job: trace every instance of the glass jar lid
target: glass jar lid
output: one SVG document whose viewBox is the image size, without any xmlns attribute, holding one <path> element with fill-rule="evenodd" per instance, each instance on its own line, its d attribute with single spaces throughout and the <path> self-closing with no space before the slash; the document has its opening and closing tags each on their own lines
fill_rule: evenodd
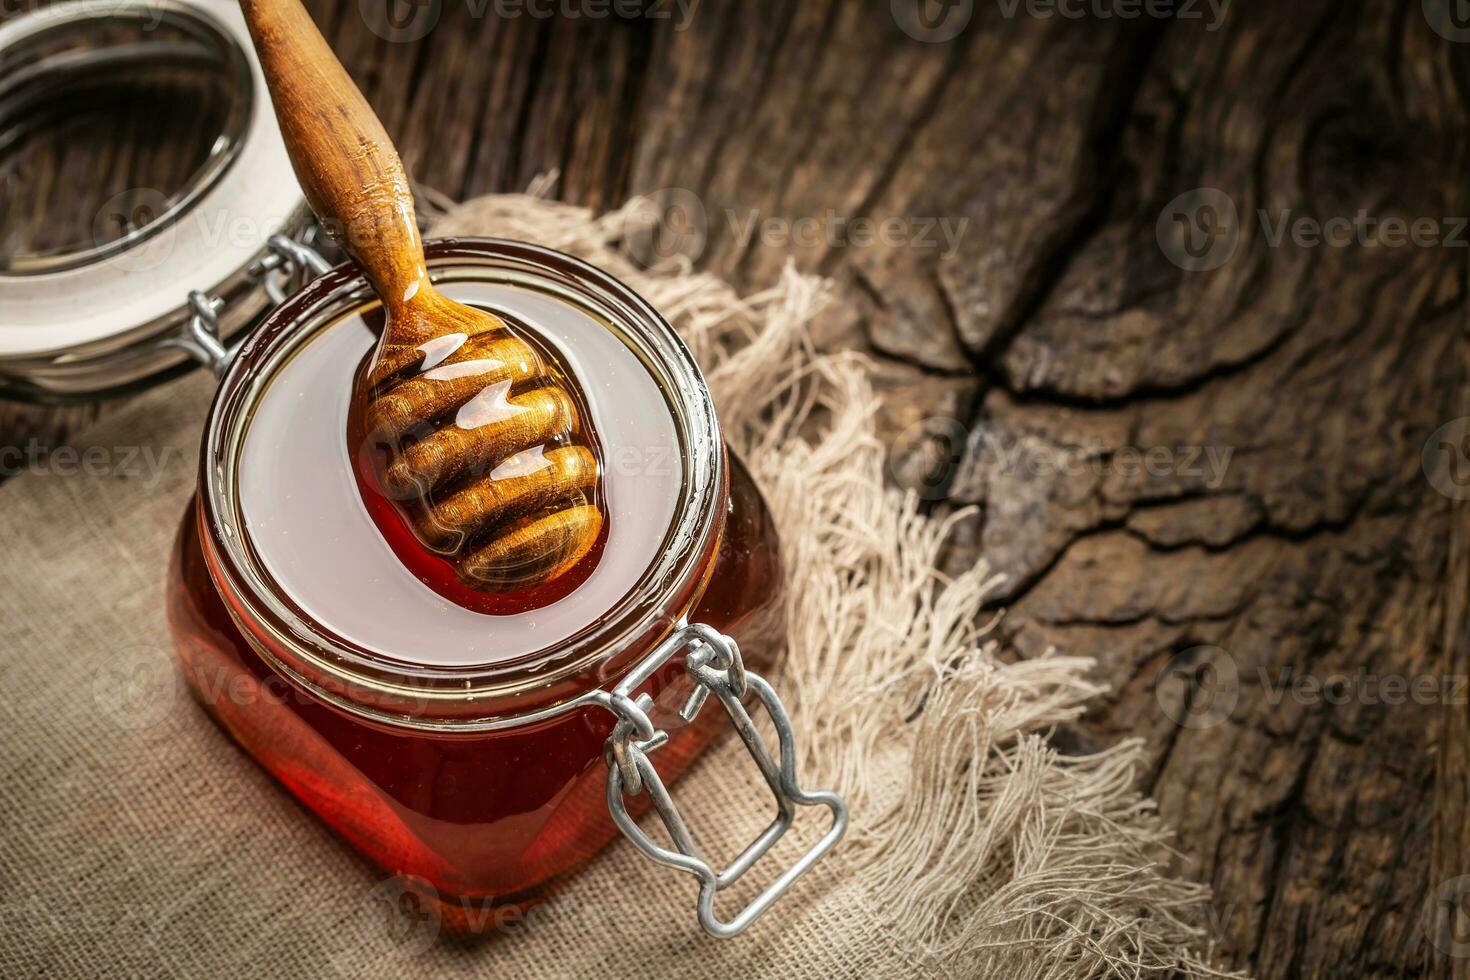
<svg viewBox="0 0 1470 980">
<path fill-rule="evenodd" d="M 229 0 L 79 0 L 29 11 L 0 25 L 0 180 L 5 187 L 0 237 L 0 393 L 50 401 L 112 394 L 184 365 L 188 354 L 168 342 L 189 320 L 188 292 L 205 290 L 227 301 L 220 325 L 226 336 L 252 324 L 270 304 L 264 285 L 267 243 L 275 234 L 301 235 L 308 216 L 279 133 L 243 19 Z"/>
</svg>

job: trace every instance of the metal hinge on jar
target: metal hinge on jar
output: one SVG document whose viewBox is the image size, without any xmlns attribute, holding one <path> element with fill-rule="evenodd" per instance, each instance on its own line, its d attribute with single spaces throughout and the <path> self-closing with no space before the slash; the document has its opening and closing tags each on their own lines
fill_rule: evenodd
<svg viewBox="0 0 1470 980">
<path fill-rule="evenodd" d="M 222 376 L 243 340 L 227 348 L 221 337 L 219 314 L 225 303 L 223 299 L 195 289 L 189 293 L 190 316 L 175 334 L 160 341 L 158 346 L 182 349 L 217 376 Z M 311 247 L 282 234 L 276 234 L 269 239 L 267 252 L 250 270 L 252 276 L 261 281 L 273 305 L 278 305 L 286 299 L 287 291 L 284 284 L 300 273 L 304 281 L 327 272 L 332 266 Z"/>
<path fill-rule="evenodd" d="M 848 809 L 836 792 L 803 789 L 798 782 L 794 733 L 784 706 L 768 682 L 744 668 L 736 641 L 703 624 L 688 624 L 680 627 L 600 701 L 620 719 L 607 743 L 607 803 L 614 821 L 627 838 L 652 860 L 696 876 L 700 883 L 697 915 L 704 930 L 721 938 L 742 932 L 841 839 L 848 824 Z M 773 822 L 724 869 L 717 872 L 703 859 L 677 807 L 648 755 L 668 740 L 668 733 L 655 727 L 647 714 L 653 703 L 647 693 L 634 698 L 631 693 L 665 663 L 687 649 L 686 670 L 696 686 L 679 714 L 685 722 L 692 722 L 712 693 L 719 700 L 775 797 L 778 812 Z M 797 806 L 827 806 L 833 820 L 826 833 L 730 921 L 717 919 L 713 904 L 718 893 L 737 882 L 792 826 Z M 625 796 L 634 796 L 646 791 L 677 850 L 662 847 L 643 832 L 626 809 Z M 779 742 L 779 759 L 773 758 L 741 700 L 749 690 L 770 714 Z"/>
</svg>

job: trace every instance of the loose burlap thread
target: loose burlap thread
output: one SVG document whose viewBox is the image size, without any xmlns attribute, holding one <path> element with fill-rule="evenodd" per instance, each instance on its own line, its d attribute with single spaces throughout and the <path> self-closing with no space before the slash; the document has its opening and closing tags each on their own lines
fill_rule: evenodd
<svg viewBox="0 0 1470 980">
<path fill-rule="evenodd" d="M 171 670 L 164 619 L 164 576 L 171 540 L 190 492 L 212 381 L 196 375 L 141 397 L 74 441 L 82 466 L 38 462 L 0 488 L 0 538 L 3 542 L 0 783 L 0 976 L 327 976 L 476 975 L 500 977 L 639 976 L 1076 978 L 1114 976 L 1215 976 L 1200 927 L 1206 890 L 1163 873 L 1167 833 L 1135 786 L 1142 748 L 1129 741 L 1092 756 L 1067 756 L 1047 741 L 1052 728 L 1079 716 L 1099 690 L 1081 657 L 1005 658 L 978 613 L 995 579 L 983 565 L 949 580 L 934 567 L 955 516 L 932 516 L 885 482 L 864 358 L 813 350 L 808 335 L 829 298 L 829 283 L 788 269 L 773 288 L 742 298 L 720 279 L 673 262 L 648 270 L 625 259 L 626 240 L 649 231 L 647 201 L 601 216 L 531 194 L 477 198 L 438 217 L 434 234 L 516 237 L 579 255 L 626 281 L 674 322 L 705 368 L 729 444 L 747 460 L 776 515 L 787 572 L 791 649 L 775 682 L 798 728 L 802 783 L 841 790 L 853 811 L 849 836 L 746 935 L 726 942 L 706 938 L 694 921 L 694 879 L 654 865 L 621 840 L 529 914 L 492 922 L 488 940 L 453 941 L 389 879 L 354 856 L 205 719 Z M 715 750 L 675 789 L 699 838 L 728 856 L 764 824 L 770 798 L 734 739 Z M 794 836 L 810 842 L 822 821 L 805 814 Z"/>
</svg>

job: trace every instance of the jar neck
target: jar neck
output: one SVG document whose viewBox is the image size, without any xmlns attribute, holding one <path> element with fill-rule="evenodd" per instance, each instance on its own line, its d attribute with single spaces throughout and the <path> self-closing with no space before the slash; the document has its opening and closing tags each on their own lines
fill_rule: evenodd
<svg viewBox="0 0 1470 980">
<path fill-rule="evenodd" d="M 283 596 L 246 546 L 234 476 L 240 447 L 253 407 L 277 367 L 303 344 L 367 298 L 367 283 L 352 269 L 339 266 L 287 300 L 248 340 L 227 373 L 213 404 L 201 460 L 198 518 L 201 543 L 210 574 L 234 620 L 261 656 L 288 680 L 330 705 L 379 724 L 438 731 L 471 732 L 500 728 L 505 720 L 555 709 L 615 683 L 647 649 L 671 632 L 701 595 L 713 570 L 728 508 L 728 467 L 708 391 L 688 350 L 653 308 L 617 280 L 568 256 L 520 243 L 462 239 L 429 243 L 426 252 L 434 277 L 447 281 L 501 276 L 541 276 L 597 305 L 620 330 L 668 393 L 683 445 L 685 487 L 663 552 L 623 599 L 569 639 L 509 663 L 466 667 L 408 665 L 353 645 L 324 631 Z"/>
</svg>

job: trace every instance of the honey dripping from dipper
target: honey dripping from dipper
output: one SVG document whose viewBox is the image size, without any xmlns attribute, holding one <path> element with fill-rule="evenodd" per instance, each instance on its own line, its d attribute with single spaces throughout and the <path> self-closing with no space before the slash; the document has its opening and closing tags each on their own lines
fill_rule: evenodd
<svg viewBox="0 0 1470 980">
<path fill-rule="evenodd" d="M 582 391 L 551 348 L 527 326 L 478 310 L 476 318 L 416 345 L 386 345 L 357 368 L 347 436 L 357 482 L 370 515 L 399 560 L 422 582 L 454 603 L 478 612 L 510 614 L 538 608 L 564 598 L 584 582 L 600 558 L 608 533 L 602 483 L 601 450 Z"/>
<path fill-rule="evenodd" d="M 355 263 L 378 297 L 383 315 L 379 351 L 357 374 L 348 439 L 363 497 L 394 552 L 422 581 L 450 599 L 483 610 L 513 612 L 554 602 L 584 581 L 607 528 L 601 504 L 598 446 L 573 378 L 529 334 L 494 314 L 459 303 L 441 293 L 428 273 L 408 177 L 392 141 L 298 0 L 240 0 L 288 153 L 307 202 Z"/>
</svg>

